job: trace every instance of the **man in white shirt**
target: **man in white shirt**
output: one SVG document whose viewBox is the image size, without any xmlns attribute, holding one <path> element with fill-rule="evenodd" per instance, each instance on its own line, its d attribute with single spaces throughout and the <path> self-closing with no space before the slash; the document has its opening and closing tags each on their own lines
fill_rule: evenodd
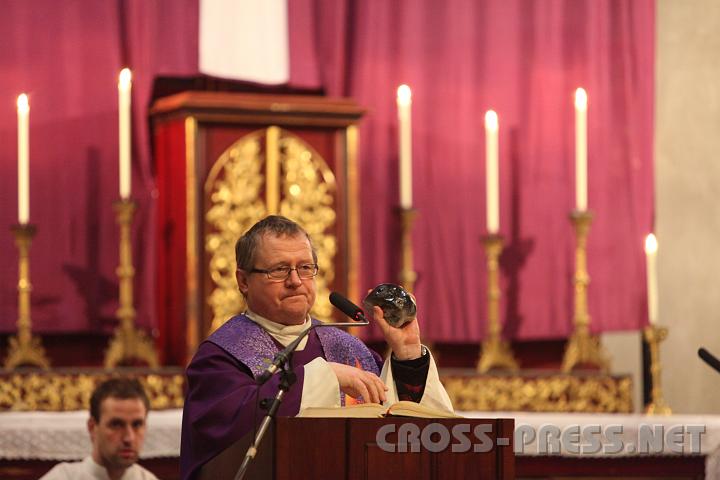
<svg viewBox="0 0 720 480">
<path fill-rule="evenodd" d="M 79 462 L 64 462 L 55 466 L 39 480 L 157 480 L 156 476 L 136 463 L 143 444 L 146 430 L 146 420 L 149 407 L 149 400 L 141 384 L 136 379 L 114 378 L 100 384 L 93 393 L 90 402 L 90 417 L 87 424 L 92 444 L 92 454 Z"/>
</svg>

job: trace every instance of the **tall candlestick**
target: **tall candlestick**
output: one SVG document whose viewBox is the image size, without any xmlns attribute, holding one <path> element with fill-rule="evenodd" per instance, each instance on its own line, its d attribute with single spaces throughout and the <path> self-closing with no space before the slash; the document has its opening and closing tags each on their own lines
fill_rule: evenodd
<svg viewBox="0 0 720 480">
<path fill-rule="evenodd" d="M 587 107 L 588 99 L 586 91 L 582 88 L 578 88 L 575 93 L 575 123 L 576 145 L 576 210 L 583 211 L 587 210 Z"/>
<path fill-rule="evenodd" d="M 656 264 L 658 244 L 655 236 L 651 233 L 645 238 L 645 245 L 647 272 L 646 271 L 647 279 L 648 315 L 650 325 L 657 325 L 658 305 L 657 267 Z"/>
<path fill-rule="evenodd" d="M 498 233 L 499 227 L 499 164 L 498 157 L 499 153 L 498 138 L 499 123 L 497 114 L 492 110 L 488 110 L 485 115 L 486 149 L 486 215 L 487 229 L 489 234 L 494 234 Z"/>
<path fill-rule="evenodd" d="M 18 223 L 22 225 L 29 223 L 29 104 L 27 95 L 23 93 L 17 97 L 18 137 Z"/>
<path fill-rule="evenodd" d="M 400 188 L 400 207 L 407 209 L 412 208 L 412 147 L 411 124 L 411 89 L 406 85 L 400 85 L 397 90 L 397 99 L 399 134 L 399 166 Z"/>
<path fill-rule="evenodd" d="M 130 197 L 131 187 L 131 72 L 128 68 L 123 68 L 120 73 L 118 83 L 119 113 L 119 182 L 120 198 L 125 200 Z"/>
</svg>

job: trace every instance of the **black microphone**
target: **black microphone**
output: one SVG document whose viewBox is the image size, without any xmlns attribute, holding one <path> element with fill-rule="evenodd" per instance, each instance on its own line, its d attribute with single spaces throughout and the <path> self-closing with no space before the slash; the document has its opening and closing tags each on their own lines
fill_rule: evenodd
<svg viewBox="0 0 720 480">
<path fill-rule="evenodd" d="M 361 308 L 342 295 L 336 292 L 331 292 L 329 299 L 331 304 L 337 308 L 343 313 L 352 319 L 358 321 L 367 322 L 364 312 Z"/>
<path fill-rule="evenodd" d="M 720 360 L 717 358 L 704 348 L 700 347 L 698 351 L 699 357 L 706 363 L 715 370 L 720 373 Z"/>
<path fill-rule="evenodd" d="M 296 339 L 285 348 L 276 354 L 270 366 L 257 378 L 256 383 L 259 385 L 266 383 L 279 369 L 289 361 L 290 357 L 301 341 L 316 325 L 311 325 L 300 333 Z"/>
</svg>

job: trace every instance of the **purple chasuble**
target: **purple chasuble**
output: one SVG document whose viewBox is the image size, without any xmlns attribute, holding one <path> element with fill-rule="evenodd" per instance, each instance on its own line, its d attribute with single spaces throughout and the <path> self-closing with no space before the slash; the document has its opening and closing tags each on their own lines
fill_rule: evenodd
<svg viewBox="0 0 720 480">
<path fill-rule="evenodd" d="M 271 363 L 274 357 L 280 350 L 273 338 L 261 327 L 243 314 L 233 317 L 211 335 L 207 340 L 217 345 L 227 352 L 250 369 L 254 377 L 258 377 Z M 347 365 L 356 366 L 379 375 L 380 370 L 370 350 L 357 338 L 337 328 L 331 327 L 321 327 L 315 329 L 323 350 L 325 359 L 330 362 L 342 363 Z M 313 326 L 322 323 L 313 318 Z"/>
<path fill-rule="evenodd" d="M 275 397 L 279 384 L 279 375 L 274 375 L 265 385 L 257 386 L 255 378 L 282 347 L 263 329 L 242 314 L 228 321 L 201 344 L 187 369 L 187 391 L 182 420 L 181 460 L 181 479 L 195 478 L 202 466 L 252 430 L 262 419 L 266 412 L 257 406 L 259 399 Z M 357 366 L 356 359 L 363 369 L 379 373 L 383 359 L 351 335 L 332 327 L 322 327 L 310 331 L 305 349 L 294 353 L 290 366 L 297 375 L 297 381 L 286 394 L 278 412 L 278 416 L 296 416 L 299 410 L 304 382 L 304 365 L 321 356 L 327 360 Z"/>
</svg>

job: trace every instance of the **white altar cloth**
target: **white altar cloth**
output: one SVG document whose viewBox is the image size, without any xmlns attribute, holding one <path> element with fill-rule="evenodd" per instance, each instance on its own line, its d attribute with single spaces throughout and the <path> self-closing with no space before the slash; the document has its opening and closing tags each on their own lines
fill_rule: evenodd
<svg viewBox="0 0 720 480">
<path fill-rule="evenodd" d="M 88 416 L 88 411 L 65 412 L 0 412 L 0 460 L 76 460 L 85 457 L 91 450 L 86 424 Z M 544 425 L 554 425 L 561 430 L 574 425 L 586 426 L 591 425 L 623 425 L 622 441 L 633 442 L 641 425 L 662 425 L 665 429 L 678 425 L 705 425 L 705 432 L 700 440 L 701 454 L 706 457 L 706 479 L 720 480 L 720 415 L 691 415 L 649 416 L 637 414 L 595 414 L 465 411 L 458 414 L 470 418 L 514 418 L 516 427 L 526 424 L 537 431 Z M 150 411 L 148 418 L 148 426 L 144 448 L 140 458 L 179 457 L 182 409 L 159 411 Z M 519 455 L 539 455 L 536 443 L 529 443 Z M 562 451 L 560 455 L 577 455 Z M 633 455 L 626 452 L 617 455 Z"/>
<path fill-rule="evenodd" d="M 78 460 L 88 455 L 92 451 L 87 427 L 88 410 L 61 412 L 0 412 L 0 460 Z M 182 410 L 149 411 L 147 423 L 148 426 L 144 446 L 141 452 L 141 458 L 179 457 Z"/>
</svg>

